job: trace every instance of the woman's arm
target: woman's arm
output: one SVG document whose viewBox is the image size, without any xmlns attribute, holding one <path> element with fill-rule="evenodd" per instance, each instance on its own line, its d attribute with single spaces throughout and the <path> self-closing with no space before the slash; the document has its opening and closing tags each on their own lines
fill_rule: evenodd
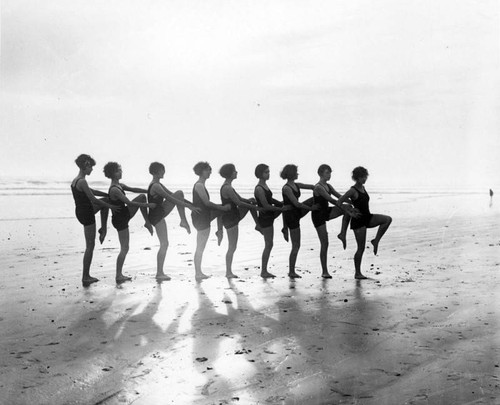
<svg viewBox="0 0 500 405">
<path fill-rule="evenodd" d="M 155 208 L 157 204 L 153 203 L 142 203 L 134 201 L 128 199 L 124 193 L 118 188 L 117 187 L 113 187 L 110 191 L 110 197 L 111 197 L 115 200 L 119 200 L 126 204 L 127 205 L 141 207 L 151 208 Z"/>
<path fill-rule="evenodd" d="M 259 201 L 262 206 L 262 211 L 283 211 L 283 209 L 279 207 L 276 207 L 268 203 L 268 202 L 265 195 L 264 189 L 261 187 L 256 187 L 255 192 L 256 199 Z"/>
<path fill-rule="evenodd" d="M 356 191 L 352 188 L 350 188 L 346 193 L 339 198 L 338 203 L 339 204 L 343 204 L 343 203 L 348 201 L 349 200 L 355 200 L 356 195 Z"/>
<path fill-rule="evenodd" d="M 307 189 L 314 190 L 315 186 L 315 185 L 310 184 L 298 183 L 296 182 L 297 187 L 303 189 Z"/>
<path fill-rule="evenodd" d="M 240 198 L 233 188 L 234 187 L 230 186 L 224 188 L 223 193 L 225 193 L 227 198 L 231 199 L 232 202 L 238 206 L 244 207 L 255 210 L 259 211 L 263 210 L 259 207 L 245 201 L 250 201 Z"/>
<path fill-rule="evenodd" d="M 91 202 L 104 207 L 114 210 L 120 208 L 116 206 L 105 202 L 95 197 L 93 190 L 90 189 L 85 179 L 79 183 L 81 189 L 89 199 Z M 106 197 L 108 197 L 108 194 L 107 194 L 100 192 L 101 193 Z"/>
<path fill-rule="evenodd" d="M 283 192 L 288 198 L 291 202 L 294 207 L 302 209 L 305 209 L 309 211 L 313 210 L 313 208 L 299 202 L 293 193 L 291 187 L 283 187 Z"/>
<path fill-rule="evenodd" d="M 173 203 L 177 205 L 183 206 L 187 208 L 196 212 L 198 212 L 201 210 L 198 208 L 193 206 L 192 203 L 186 200 L 180 200 L 174 197 L 173 193 L 172 193 L 165 187 L 161 184 L 157 183 L 152 186 L 151 191 L 151 192 L 161 196 L 162 197 Z"/>
<path fill-rule="evenodd" d="M 124 191 L 127 191 L 135 193 L 147 193 L 148 190 L 146 189 L 139 188 L 135 188 L 127 186 L 124 184 L 120 183 L 120 185 Z"/>
<path fill-rule="evenodd" d="M 92 189 L 89 190 L 96 196 L 104 197 L 108 197 L 110 196 L 106 193 L 98 190 Z"/>
</svg>

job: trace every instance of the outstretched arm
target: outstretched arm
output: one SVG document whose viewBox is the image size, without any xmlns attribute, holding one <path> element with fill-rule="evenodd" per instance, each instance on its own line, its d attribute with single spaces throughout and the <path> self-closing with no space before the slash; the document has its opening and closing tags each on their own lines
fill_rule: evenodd
<svg viewBox="0 0 500 405">
<path fill-rule="evenodd" d="M 96 196 L 104 197 L 108 197 L 110 196 L 106 193 L 98 190 L 92 189 L 89 190 Z"/>
<path fill-rule="evenodd" d="M 283 209 L 279 207 L 276 207 L 268 203 L 267 199 L 266 198 L 264 190 L 262 187 L 256 187 L 255 194 L 256 197 L 258 201 L 262 206 L 262 211 L 283 211 Z M 273 204 L 274 203 L 274 201 L 278 202 L 275 200 L 273 200 Z"/>
<path fill-rule="evenodd" d="M 194 192 L 196 192 L 200 198 L 202 202 L 206 207 L 223 211 L 227 211 L 230 209 L 228 204 L 227 207 L 222 205 L 216 204 L 210 201 L 209 197 L 205 189 L 202 184 L 198 183 L 196 183 L 194 187 Z"/>
<path fill-rule="evenodd" d="M 299 183 L 296 182 L 297 187 L 298 187 L 302 189 L 307 189 L 314 190 L 315 186 L 316 185 L 311 184 Z"/>
<path fill-rule="evenodd" d="M 120 183 L 120 185 L 124 191 L 127 191 L 135 193 L 147 193 L 148 190 L 146 189 L 139 188 L 135 188 L 127 186 L 124 184 Z"/>
<path fill-rule="evenodd" d="M 225 187 L 225 192 L 228 198 L 230 198 L 232 202 L 238 206 L 244 207 L 255 210 L 259 211 L 263 210 L 259 207 L 250 203 L 251 200 L 244 199 L 239 196 L 232 187 Z"/>
<path fill-rule="evenodd" d="M 91 202 L 101 206 L 104 207 L 114 210 L 118 208 L 117 206 L 107 203 L 106 202 L 96 198 L 94 192 L 94 190 L 90 189 L 85 179 L 82 180 L 84 181 L 79 182 L 79 184 L 81 189 L 89 199 Z M 108 197 L 108 194 L 107 194 L 100 192 L 102 196 Z"/>
<path fill-rule="evenodd" d="M 114 186 L 110 192 L 110 197 L 111 197 L 115 200 L 119 200 L 121 201 L 127 205 L 141 207 L 151 208 L 155 208 L 157 204 L 153 203 L 142 203 L 135 201 L 129 200 L 126 196 L 119 188 L 115 187 Z"/>
<path fill-rule="evenodd" d="M 293 193 L 292 189 L 289 187 L 283 187 L 283 192 L 288 198 L 294 207 L 302 209 L 305 209 L 312 212 L 313 208 L 299 202 Z"/>
<path fill-rule="evenodd" d="M 174 196 L 172 192 L 171 192 L 165 187 L 161 184 L 157 183 L 159 184 L 154 184 L 152 187 L 151 192 L 161 196 L 167 200 L 170 201 L 175 204 L 178 205 L 186 207 L 191 210 L 199 211 L 199 209 L 195 207 L 194 207 L 192 203 L 186 200 L 180 200 L 175 197 Z"/>
</svg>

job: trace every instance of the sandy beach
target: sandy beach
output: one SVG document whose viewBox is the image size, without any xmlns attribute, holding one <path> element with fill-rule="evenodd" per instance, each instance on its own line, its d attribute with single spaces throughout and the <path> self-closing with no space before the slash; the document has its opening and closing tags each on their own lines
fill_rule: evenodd
<svg viewBox="0 0 500 405">
<path fill-rule="evenodd" d="M 355 249 L 354 235 L 349 230 L 347 251 L 336 238 L 341 221 L 329 222 L 330 240 L 329 267 L 333 280 L 320 279 L 319 242 L 309 216 L 302 220 L 302 245 L 297 264 L 302 279 L 292 282 L 286 277 L 289 246 L 281 237 L 276 223 L 274 248 L 268 269 L 279 277 L 265 281 L 258 276 L 263 242 L 249 216 L 241 223 L 239 247 L 235 255 L 234 272 L 241 277 L 230 282 L 223 276 L 226 241 L 218 248 L 213 230 L 204 257 L 204 271 L 213 277 L 198 284 L 194 280 L 193 258 L 195 234 L 188 235 L 179 226 L 176 211 L 168 217 L 170 243 L 165 270 L 173 279 L 158 285 L 154 278 L 158 239 L 147 234 L 138 215 L 131 223 L 131 248 L 123 269 L 134 281 L 117 286 L 114 281 L 114 267 L 119 244 L 115 230 L 111 226 L 104 245 L 96 245 L 91 273 L 101 280 L 87 288 L 81 287 L 81 264 L 84 245 L 82 226 L 73 217 L 71 195 L 0 195 L 1 226 L 0 341 L 0 404 L 415 404 L 500 404 L 499 272 L 500 268 L 500 204 L 485 193 L 399 194 L 372 194 L 372 211 L 392 215 L 394 222 L 381 243 L 377 257 L 367 248 L 362 267 L 369 280 L 355 281 L 352 259 Z M 36 209 L 45 205 L 44 218 Z"/>
</svg>

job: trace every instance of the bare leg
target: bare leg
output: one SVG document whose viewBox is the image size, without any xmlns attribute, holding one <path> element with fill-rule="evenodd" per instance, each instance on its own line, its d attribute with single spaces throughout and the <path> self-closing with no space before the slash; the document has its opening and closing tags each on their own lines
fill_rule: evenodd
<svg viewBox="0 0 500 405">
<path fill-rule="evenodd" d="M 377 255 L 379 242 L 391 224 L 393 219 L 389 216 L 377 214 L 374 214 L 371 219 L 367 227 L 371 228 L 379 226 L 376 236 L 371 242 L 373 246 L 373 250 L 375 255 Z"/>
<path fill-rule="evenodd" d="M 291 278 L 300 278 L 302 277 L 295 272 L 295 266 L 298 253 L 300 248 L 301 238 L 300 226 L 299 228 L 289 230 L 292 244 L 292 247 L 289 258 L 289 271 L 288 276 Z"/>
<path fill-rule="evenodd" d="M 237 247 L 239 229 L 238 225 L 237 225 L 230 228 L 226 230 L 228 237 L 228 249 L 226 255 L 226 278 L 239 278 L 232 271 L 232 264 L 234 253 Z"/>
<path fill-rule="evenodd" d="M 201 264 L 203 255 L 209 236 L 210 231 L 210 227 L 205 229 L 197 232 L 197 243 L 194 257 L 195 275 L 196 280 L 200 280 L 205 279 L 209 277 L 202 272 L 201 268 Z"/>
<path fill-rule="evenodd" d="M 328 271 L 327 262 L 327 255 L 329 244 L 328 234 L 326 224 L 325 224 L 316 228 L 317 233 L 320 241 L 320 259 L 322 270 L 322 278 L 332 278 Z"/>
<path fill-rule="evenodd" d="M 99 235 L 99 240 L 101 244 L 104 242 L 107 232 L 107 222 L 109 213 L 109 209 L 105 207 L 94 205 L 94 214 L 95 214 L 100 211 L 101 222 L 101 226 L 98 231 Z M 111 203 L 110 202 L 109 198 L 103 198 L 99 199 L 107 203 Z"/>
<path fill-rule="evenodd" d="M 223 212 L 218 210 L 212 210 L 211 213 L 211 221 L 216 218 L 217 222 L 217 231 L 215 232 L 217 239 L 218 246 L 220 246 L 223 239 L 223 229 L 222 216 Z"/>
<path fill-rule="evenodd" d="M 148 212 L 146 207 L 141 207 L 140 206 L 140 210 L 145 222 L 144 227 L 149 231 L 152 236 L 153 234 L 153 227 L 150 222 L 148 216 Z M 132 201 L 142 203 L 146 203 L 147 199 L 145 195 L 144 194 L 140 194 L 140 195 L 133 199 Z M 139 207 L 135 206 L 128 206 L 129 211 L 130 215 L 130 218 L 133 218 L 137 212 L 139 208 Z"/>
<path fill-rule="evenodd" d="M 347 246 L 347 231 L 350 221 L 350 217 L 348 214 L 344 214 L 342 219 L 342 223 L 341 230 L 337 237 L 342 243 L 344 251 L 345 250 Z"/>
<path fill-rule="evenodd" d="M 366 227 L 362 227 L 354 230 L 354 232 L 357 244 L 357 250 L 354 256 L 355 274 L 355 279 L 365 279 L 368 278 L 361 273 L 361 263 L 363 254 L 365 249 L 366 239 Z"/>
<path fill-rule="evenodd" d="M 283 226 L 281 231 L 286 242 L 290 241 L 289 240 L 289 230 L 285 222 L 284 215 L 283 218 Z"/>
<path fill-rule="evenodd" d="M 120 243 L 120 250 L 119 254 L 117 258 L 116 267 L 116 282 L 119 283 L 133 279 L 127 276 L 124 276 L 122 272 L 124 262 L 127 254 L 129 250 L 129 228 L 118 232 L 119 239 Z"/>
<path fill-rule="evenodd" d="M 157 235 L 160 242 L 160 246 L 157 255 L 157 268 L 156 279 L 160 281 L 172 279 L 164 273 L 163 268 L 166 255 L 169 244 L 168 237 L 168 233 L 166 223 L 164 218 L 159 223 L 155 225 Z"/>
<path fill-rule="evenodd" d="M 261 277 L 266 278 L 274 278 L 275 276 L 267 271 L 267 267 L 271 251 L 273 247 L 274 226 L 268 226 L 270 227 L 262 228 L 261 230 L 264 236 L 265 246 L 262 255 Z"/>
<path fill-rule="evenodd" d="M 190 226 L 189 224 L 186 217 L 185 211 L 185 207 L 181 205 L 177 205 L 177 209 L 181 220 L 180 225 L 180 227 L 185 228 L 189 235 L 191 232 Z M 176 199 L 183 201 L 184 199 L 184 193 L 180 190 L 177 191 L 173 193 L 173 194 Z"/>
<path fill-rule="evenodd" d="M 83 267 L 82 282 L 84 285 L 88 285 L 94 282 L 98 282 L 98 279 L 90 276 L 90 268 L 93 256 L 93 253 L 95 245 L 96 229 L 96 224 L 91 224 L 93 225 L 84 226 L 84 232 L 86 244 L 85 252 L 83 258 Z"/>
</svg>

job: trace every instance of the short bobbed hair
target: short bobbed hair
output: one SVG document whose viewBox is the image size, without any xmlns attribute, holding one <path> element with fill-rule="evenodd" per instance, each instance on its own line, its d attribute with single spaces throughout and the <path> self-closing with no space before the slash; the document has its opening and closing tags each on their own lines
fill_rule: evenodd
<svg viewBox="0 0 500 405">
<path fill-rule="evenodd" d="M 152 175 L 159 173 L 161 170 L 165 170 L 165 166 L 161 163 L 157 162 L 152 162 L 149 167 L 149 173 Z"/>
<path fill-rule="evenodd" d="M 285 165 L 280 174 L 281 179 L 290 180 L 296 178 L 298 171 L 298 166 L 297 166 L 293 164 L 289 164 Z"/>
<path fill-rule="evenodd" d="M 268 165 L 261 163 L 262 164 L 258 164 L 255 169 L 255 176 L 259 179 L 261 179 L 262 178 L 264 173 L 269 167 Z"/>
<path fill-rule="evenodd" d="M 103 171 L 105 176 L 106 177 L 112 179 L 115 173 L 119 170 L 120 166 L 117 162 L 108 162 L 104 167 Z"/>
<path fill-rule="evenodd" d="M 220 168 L 219 173 L 223 178 L 228 179 L 231 177 L 236 170 L 235 165 L 231 163 L 227 163 L 229 164 L 225 164 Z"/>
<path fill-rule="evenodd" d="M 203 172 L 203 171 L 208 170 L 212 169 L 211 168 L 210 164 L 207 162 L 198 162 L 193 168 L 194 173 L 199 176 L 201 176 Z"/>
<path fill-rule="evenodd" d="M 369 175 L 368 170 L 363 167 L 360 166 L 353 169 L 352 174 L 352 178 L 355 182 L 356 181 L 364 177 L 366 177 Z"/>
<path fill-rule="evenodd" d="M 332 168 L 327 164 L 321 164 L 318 169 L 317 172 L 319 176 L 323 176 L 321 175 L 327 170 L 331 172 L 332 172 Z"/>
<path fill-rule="evenodd" d="M 90 166 L 92 166 L 91 167 L 96 165 L 96 162 L 90 155 L 86 154 L 80 154 L 75 161 L 76 165 L 81 169 L 85 169 L 85 167 Z"/>
</svg>

